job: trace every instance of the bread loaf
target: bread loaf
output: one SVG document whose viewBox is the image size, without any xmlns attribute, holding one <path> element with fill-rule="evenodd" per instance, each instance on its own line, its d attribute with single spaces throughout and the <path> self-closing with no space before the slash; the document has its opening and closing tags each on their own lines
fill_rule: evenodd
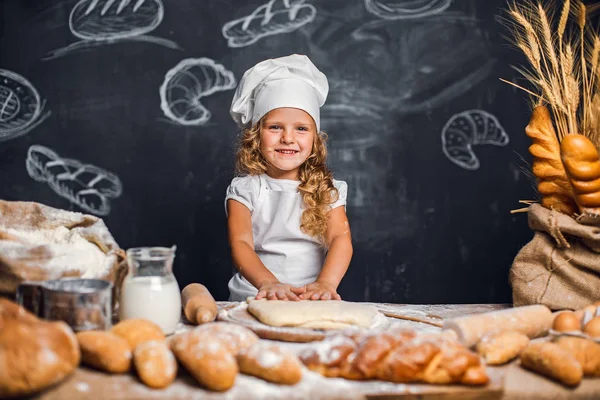
<svg viewBox="0 0 600 400">
<path fill-rule="evenodd" d="M 289 385 L 293 385 L 299 382 L 302 377 L 302 366 L 295 353 L 286 350 L 275 344 L 268 344 L 264 342 L 258 342 L 251 346 L 240 351 L 237 357 L 238 365 L 241 372 L 248 375 L 252 375 L 273 383 Z"/>
<path fill-rule="evenodd" d="M 476 314 L 445 320 L 443 324 L 443 330 L 450 329 L 455 331 L 460 342 L 467 347 L 475 346 L 484 336 L 489 334 L 508 330 L 522 333 L 528 336 L 530 339 L 545 335 L 552 326 L 553 318 L 552 312 L 545 306 L 541 305 L 530 305 L 528 306 L 518 307 L 484 313 Z"/>
<path fill-rule="evenodd" d="M 13 302 L 0 297 L 0 397 L 28 396 L 45 389 L 61 381 L 71 374 L 77 367 L 80 361 L 80 352 L 78 343 L 74 333 L 68 325 L 63 322 L 48 322 L 38 318 Z"/>
<path fill-rule="evenodd" d="M 147 341 L 138 345 L 134 351 L 134 361 L 135 369 L 141 381 L 149 387 L 159 389 L 169 386 L 175 380 L 177 373 L 177 362 L 173 354 L 167 345 L 165 341 Z"/>
<path fill-rule="evenodd" d="M 517 357 L 529 343 L 529 339 L 525 334 L 514 331 L 503 331 L 498 333 L 494 333 L 484 336 L 479 342 L 476 347 L 477 351 L 486 361 L 487 365 L 498 365 L 506 363 Z"/>
<path fill-rule="evenodd" d="M 129 371 L 131 366 L 132 354 L 128 342 L 124 339 L 108 331 L 84 331 L 76 333 L 76 336 L 80 347 L 82 359 L 82 363 L 91 367 L 110 373 L 124 373 Z"/>
<path fill-rule="evenodd" d="M 216 303 L 213 297 L 205 286 L 197 283 L 193 283 L 186 286 L 182 291 L 182 302 L 184 313 L 189 322 L 196 325 L 214 321 L 218 311 Z"/>
<path fill-rule="evenodd" d="M 578 134 L 569 134 L 564 137 L 561 142 L 561 156 L 574 193 L 575 200 L 581 210 L 600 208 L 600 158 L 597 150 L 595 146 L 586 136 Z"/>
<path fill-rule="evenodd" d="M 234 385 L 238 372 L 238 366 L 235 357 L 223 339 L 218 338 L 207 331 L 199 331 L 197 329 L 178 335 L 171 340 L 171 348 L 176 357 L 181 363 L 200 384 L 209 390 L 218 391 L 225 391 L 229 389 Z"/>
<path fill-rule="evenodd" d="M 130 349 L 132 351 L 141 343 L 153 340 L 165 340 L 165 336 L 161 328 L 151 321 L 143 319 L 129 319 L 121 321 L 112 327 L 111 332 L 116 335 L 123 338 L 129 343 Z"/>
<path fill-rule="evenodd" d="M 222 341 L 224 346 L 235 356 L 239 351 L 256 343 L 259 339 L 257 335 L 252 331 L 244 326 L 226 322 L 212 322 L 214 323 L 205 324 L 198 327 L 192 331 L 199 335 L 205 334 L 212 336 Z"/>
<path fill-rule="evenodd" d="M 528 369 L 558 381 L 569 386 L 576 386 L 581 382 L 583 375 L 583 370 L 581 365 L 575 357 L 555 343 L 547 342 L 539 342 L 535 343 L 530 343 L 523 351 L 520 356 L 521 366 Z"/>
<path fill-rule="evenodd" d="M 482 385 L 490 381 L 478 356 L 454 340 L 445 335 L 418 333 L 412 330 L 394 330 L 390 332 L 382 332 L 367 334 L 363 336 L 355 336 L 351 339 L 338 335 L 325 339 L 300 353 L 300 359 L 308 368 L 325 376 L 359 380 L 376 379 L 400 383 L 419 382 L 438 384 L 460 383 L 470 385 Z M 354 341 L 354 347 L 348 340 Z"/>
<path fill-rule="evenodd" d="M 600 377 L 600 344 L 586 338 L 567 336 L 561 336 L 554 342 L 559 346 L 575 357 L 582 367 L 585 376 L 591 376 Z"/>
<path fill-rule="evenodd" d="M 570 184 L 561 159 L 561 150 L 549 111 L 545 106 L 540 105 L 533 110 L 531 119 L 525 129 L 526 135 L 532 139 L 533 144 L 528 148 L 533 157 L 532 171 L 538 182 L 538 191 L 541 196 L 541 204 L 547 208 L 559 211 L 568 215 L 572 215 L 578 211 Z"/>
</svg>

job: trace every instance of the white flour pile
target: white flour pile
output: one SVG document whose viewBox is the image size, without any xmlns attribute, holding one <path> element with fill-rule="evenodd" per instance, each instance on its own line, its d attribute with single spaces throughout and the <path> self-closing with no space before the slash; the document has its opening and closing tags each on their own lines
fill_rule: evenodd
<svg viewBox="0 0 600 400">
<path fill-rule="evenodd" d="M 40 229 L 30 230 L 5 228 L 1 230 L 19 240 L 17 241 L 4 241 L 2 248 L 4 256 L 17 260 L 22 259 L 30 264 L 31 260 L 31 247 L 44 246 L 51 254 L 47 259 L 36 260 L 42 268 L 51 271 L 55 271 L 59 276 L 62 272 L 75 270 L 80 272 L 83 278 L 92 278 L 104 275 L 110 268 L 112 260 L 96 245 L 87 240 L 75 229 L 71 230 L 65 227 L 61 226 L 53 229 Z"/>
</svg>

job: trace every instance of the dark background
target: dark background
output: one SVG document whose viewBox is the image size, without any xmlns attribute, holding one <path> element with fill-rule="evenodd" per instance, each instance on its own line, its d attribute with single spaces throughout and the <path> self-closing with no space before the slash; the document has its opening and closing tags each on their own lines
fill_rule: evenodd
<svg viewBox="0 0 600 400">
<path fill-rule="evenodd" d="M 123 185 L 123 194 L 110 200 L 110 214 L 101 216 L 120 246 L 178 245 L 174 271 L 181 287 L 193 281 L 205 284 L 219 301 L 228 299 L 227 283 L 232 274 L 223 202 L 226 188 L 232 178 L 235 143 L 238 131 L 228 112 L 233 90 L 219 91 L 200 100 L 213 115 L 206 124 L 185 126 L 168 119 L 161 110 L 159 90 L 167 72 L 183 59 L 206 57 L 224 66 L 239 80 L 245 70 L 264 59 L 296 53 L 306 54 L 330 78 L 330 95 L 322 113 L 322 128 L 329 134 L 330 164 L 337 178 L 349 183 L 348 215 L 353 233 L 354 257 L 339 290 L 346 300 L 404 303 L 481 303 L 511 302 L 508 272 L 514 256 L 532 236 L 525 214 L 511 214 L 509 210 L 520 208 L 519 199 L 534 199 L 537 194 L 522 168 L 527 168 L 529 139 L 523 134 L 530 112 L 528 97 L 498 78 L 524 83 L 511 66 L 525 63 L 521 53 L 508 44 L 506 28 L 497 20 L 508 4 L 501 0 L 455 0 L 446 10 L 435 12 L 446 0 L 421 1 L 433 9 L 430 16 L 385 20 L 367 11 L 364 0 L 308 0 L 318 11 L 313 21 L 293 31 L 264 37 L 246 47 L 230 48 L 220 30 L 227 21 L 247 16 L 266 0 L 163 0 L 165 18 L 148 36 L 171 40 L 179 49 L 144 40 L 119 40 L 52 57 L 52 51 L 79 41 L 69 30 L 69 14 L 78 1 L 34 0 L 2 0 L 0 67 L 25 77 L 38 91 L 50 116 L 26 134 L 0 142 L 0 199 L 40 202 L 58 208 L 87 212 L 28 175 L 25 162 L 30 145 L 42 145 L 65 157 L 94 165 L 118 175 Z M 505 146 L 481 145 L 472 147 L 480 162 L 479 169 L 467 170 L 451 162 L 442 152 L 441 131 L 452 115 L 469 110 L 482 110 L 496 117 L 511 141 Z"/>
</svg>

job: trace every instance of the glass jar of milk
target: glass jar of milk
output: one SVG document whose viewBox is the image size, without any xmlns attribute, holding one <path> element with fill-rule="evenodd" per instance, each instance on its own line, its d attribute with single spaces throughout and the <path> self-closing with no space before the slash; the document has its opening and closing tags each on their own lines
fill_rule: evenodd
<svg viewBox="0 0 600 400">
<path fill-rule="evenodd" d="M 181 300 L 180 289 L 172 270 L 176 246 L 170 248 L 162 247 L 144 247 L 127 249 L 127 260 L 129 267 L 129 271 L 123 283 L 120 298 L 120 320 L 133 319 L 145 319 L 156 323 L 163 331 L 165 335 L 174 333 L 181 316 Z"/>
</svg>

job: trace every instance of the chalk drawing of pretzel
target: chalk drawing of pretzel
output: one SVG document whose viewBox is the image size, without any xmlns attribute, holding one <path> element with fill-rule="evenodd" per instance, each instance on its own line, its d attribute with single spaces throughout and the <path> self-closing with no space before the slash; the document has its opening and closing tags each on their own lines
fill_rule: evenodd
<svg viewBox="0 0 600 400">
<path fill-rule="evenodd" d="M 69 27 L 72 34 L 82 40 L 63 48 L 52 51 L 44 58 L 45 60 L 55 58 L 74 51 L 88 49 L 99 45 L 126 40 L 132 40 L 149 42 L 175 49 L 179 49 L 178 45 L 169 40 L 146 35 L 158 27 L 162 21 L 164 14 L 164 7 L 161 0 L 80 0 L 71 11 L 69 18 Z"/>
<path fill-rule="evenodd" d="M 199 101 L 204 97 L 211 95 L 217 92 L 234 89 L 237 83 L 234 75 L 222 65 L 208 58 L 190 58 L 181 61 L 166 73 L 164 81 L 159 90 L 161 102 L 161 108 L 165 116 L 175 123 L 188 126 L 193 125 L 203 125 L 211 119 L 211 112 Z"/>
<path fill-rule="evenodd" d="M 484 145 L 506 146 L 509 142 L 509 137 L 500 124 L 497 118 L 486 111 L 480 110 L 469 110 L 456 114 L 449 119 L 442 130 L 442 149 L 444 153 L 450 161 L 463 168 L 469 170 L 475 170 L 479 168 L 480 164 L 472 148 L 473 146 Z"/>
<path fill-rule="evenodd" d="M 34 86 L 25 78 L 11 71 L 0 69 L 0 142 L 9 140 L 25 134 L 37 126 L 44 120 L 49 117 L 50 112 L 43 113 L 44 104 Z"/>
<path fill-rule="evenodd" d="M 271 0 L 267 3 L 259 7 L 251 14 L 245 17 L 228 22 L 222 28 L 222 34 L 228 41 L 228 46 L 234 48 L 247 46 L 256 42 L 263 37 L 283 33 L 289 33 L 313 21 L 316 15 L 316 11 L 315 7 L 309 4 L 305 4 L 303 0 Z"/>
<path fill-rule="evenodd" d="M 29 148 L 26 161 L 26 167 L 29 175 L 36 181 L 48 183 L 54 192 L 89 212 L 101 216 L 110 214 L 110 200 L 119 197 L 122 193 L 122 184 L 118 176 L 93 165 L 85 164 L 73 159 L 64 159 L 50 149 L 39 145 L 34 145 Z"/>
<path fill-rule="evenodd" d="M 399 19 L 422 18 L 431 16 L 442 12 L 448 8 L 451 4 L 453 0 L 413 0 L 409 1 L 403 0 L 365 0 L 365 6 L 367 11 L 383 19 Z"/>
</svg>

